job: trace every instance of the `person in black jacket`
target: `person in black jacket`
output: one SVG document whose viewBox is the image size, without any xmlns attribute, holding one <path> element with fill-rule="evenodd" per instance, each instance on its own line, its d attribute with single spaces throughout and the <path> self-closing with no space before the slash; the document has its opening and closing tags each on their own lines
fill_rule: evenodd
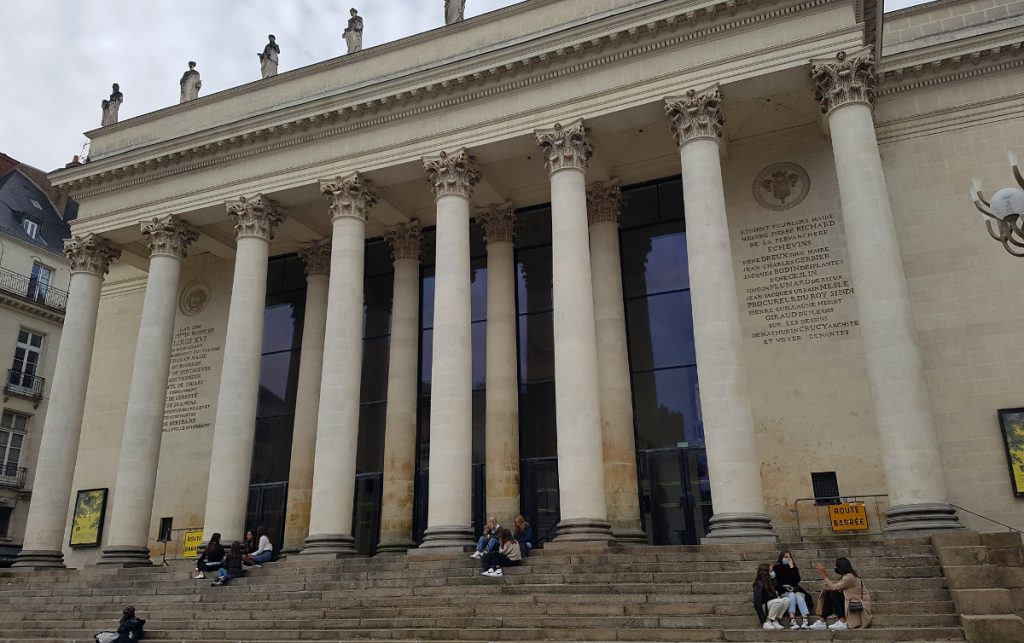
<svg viewBox="0 0 1024 643">
<path fill-rule="evenodd" d="M 801 578 L 799 570 L 790 551 L 786 550 L 780 553 L 777 563 L 773 568 L 775 575 L 775 580 L 783 596 L 789 600 L 790 630 L 809 629 L 808 616 L 813 610 L 813 600 L 808 592 L 799 585 Z M 797 622 L 796 615 L 798 611 L 802 617 L 802 623 Z"/>
<path fill-rule="evenodd" d="M 763 563 L 758 568 L 753 586 L 753 602 L 755 610 L 765 630 L 784 629 L 778 621 L 788 606 L 788 599 L 780 596 L 774 578 L 775 574 L 771 570 L 769 564 Z"/>
<path fill-rule="evenodd" d="M 225 557 L 222 565 L 218 572 L 218 578 L 210 585 L 215 586 L 221 586 L 226 584 L 230 579 L 241 577 L 243 573 L 243 557 L 241 544 L 237 541 L 234 541 Z"/>
<path fill-rule="evenodd" d="M 196 560 L 197 575 L 193 578 L 198 579 L 205 579 L 205 571 L 215 571 L 220 568 L 225 552 L 221 542 L 221 533 L 213 533 L 209 542 L 204 549 L 202 554 Z"/>
<path fill-rule="evenodd" d="M 515 517 L 514 522 L 514 534 L 515 538 L 519 544 L 521 553 L 525 557 L 534 548 L 534 536 L 532 528 L 521 514 Z"/>
<path fill-rule="evenodd" d="M 112 632 L 103 632 L 97 633 L 93 639 L 99 643 L 133 643 L 141 639 L 143 635 L 143 627 L 146 621 L 137 617 L 133 606 L 126 606 L 123 610 L 116 633 Z"/>
</svg>

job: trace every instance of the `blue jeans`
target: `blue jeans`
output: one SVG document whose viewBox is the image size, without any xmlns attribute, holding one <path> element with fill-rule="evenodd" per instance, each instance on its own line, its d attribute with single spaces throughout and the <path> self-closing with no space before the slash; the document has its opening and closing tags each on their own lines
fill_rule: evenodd
<svg viewBox="0 0 1024 643">
<path fill-rule="evenodd" d="M 218 571 L 218 575 L 221 579 L 226 580 L 231 579 L 229 578 L 234 578 L 227 569 L 222 567 Z"/>
<path fill-rule="evenodd" d="M 799 607 L 799 613 L 806 619 L 809 613 L 804 594 L 799 592 L 787 592 L 781 595 L 789 599 L 789 610 L 790 614 L 796 614 Z"/>
<path fill-rule="evenodd" d="M 256 564 L 261 564 L 271 562 L 273 553 L 272 551 L 265 551 L 254 555 L 253 558 Z"/>
<path fill-rule="evenodd" d="M 482 536 L 479 540 L 477 546 L 477 551 L 486 552 L 492 552 L 498 545 L 498 540 L 492 537 Z"/>
</svg>

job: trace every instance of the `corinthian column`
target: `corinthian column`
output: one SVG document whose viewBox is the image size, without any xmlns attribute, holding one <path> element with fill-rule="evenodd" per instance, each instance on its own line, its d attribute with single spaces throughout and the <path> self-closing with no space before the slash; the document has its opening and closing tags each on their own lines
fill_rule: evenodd
<svg viewBox="0 0 1024 643">
<path fill-rule="evenodd" d="M 459 549 L 472 543 L 471 507 L 472 497 L 472 395 L 470 256 L 469 241 L 470 195 L 480 176 L 474 158 L 461 149 L 450 155 L 443 152 L 437 157 L 425 159 L 424 165 L 436 197 L 437 218 L 430 424 L 428 496 L 428 524 L 421 547 Z"/>
<path fill-rule="evenodd" d="M 308 534 L 309 527 L 317 419 L 320 396 L 328 296 L 328 282 L 330 270 L 331 242 L 326 239 L 301 246 L 297 252 L 304 262 L 307 285 L 300 361 L 296 393 L 288 487 L 284 549 L 293 551 L 301 549 Z"/>
<path fill-rule="evenodd" d="M 709 540 L 774 540 L 775 536 L 765 509 L 747 381 L 741 328 L 719 154 L 724 122 L 719 89 L 714 86 L 700 93 L 690 90 L 684 98 L 666 100 L 666 110 L 680 151 L 696 357 L 714 514 L 710 520 Z"/>
<path fill-rule="evenodd" d="M 269 242 L 283 217 L 269 200 L 260 195 L 250 199 L 243 197 L 228 206 L 228 213 L 235 223 L 236 253 L 212 448 L 205 513 L 204 540 L 208 540 L 213 533 L 221 533 L 228 541 L 243 533 L 247 506 L 258 397 L 269 250 Z"/>
<path fill-rule="evenodd" d="M 358 439 L 361 374 L 365 236 L 365 223 L 369 210 L 376 201 L 376 192 L 371 183 L 356 172 L 349 176 L 321 184 L 321 191 L 328 197 L 332 226 L 331 277 L 329 285 L 320 400 L 316 437 L 316 449 L 309 533 L 302 554 L 335 557 L 355 555 L 352 525 Z"/>
<path fill-rule="evenodd" d="M 874 59 L 869 47 L 850 53 L 840 52 L 834 57 L 812 61 L 812 74 L 816 94 L 831 131 L 852 280 L 857 292 L 856 302 L 883 462 L 889 491 L 888 531 L 928 530 L 961 528 L 954 509 L 949 504 L 941 460 L 895 227 L 873 124 L 872 111 L 875 84 Z"/>
<path fill-rule="evenodd" d="M 403 553 L 416 546 L 412 539 L 415 477 L 416 431 L 419 342 L 419 308 L 421 229 L 418 220 L 385 231 L 385 236 L 391 246 L 394 263 L 394 272 L 385 431 L 380 540 L 376 553 Z"/>
<path fill-rule="evenodd" d="M 65 318 L 50 394 L 50 398 L 42 432 L 22 550 L 14 563 L 14 567 L 64 567 L 62 547 L 78 448 L 95 335 L 101 286 L 110 264 L 120 256 L 120 249 L 99 236 L 89 234 L 65 240 L 64 249 L 70 263 L 71 275 Z"/>
<path fill-rule="evenodd" d="M 176 308 L 182 260 L 188 247 L 199 236 L 193 228 L 171 215 L 142 224 L 141 231 L 149 240 L 150 262 L 125 421 L 112 509 L 107 547 L 103 551 L 100 563 L 129 566 L 150 564 L 148 541 L 161 441 Z"/>
<path fill-rule="evenodd" d="M 555 357 L 555 387 L 559 489 L 561 519 L 556 541 L 606 541 L 612 538 L 606 507 L 596 335 L 586 197 L 585 175 L 592 149 L 584 123 L 579 120 L 564 127 L 557 123 L 553 129 L 537 132 L 537 141 L 543 151 L 551 182 L 553 326 Z"/>
<path fill-rule="evenodd" d="M 633 408 L 625 324 L 619 237 L 619 225 L 621 217 L 621 192 L 616 182 L 605 184 L 596 182 L 587 190 L 587 205 L 589 222 L 595 321 L 598 350 L 598 368 L 606 498 L 609 522 L 616 540 L 624 542 L 646 542 L 646 537 L 641 529 L 637 480 Z"/>
<path fill-rule="evenodd" d="M 513 241 L 514 237 L 515 213 L 511 202 L 490 206 L 487 212 L 477 215 L 477 222 L 482 226 L 487 252 L 486 390 L 485 443 L 486 505 L 488 515 L 512 517 L 520 512 L 518 384 L 516 284 Z"/>
</svg>

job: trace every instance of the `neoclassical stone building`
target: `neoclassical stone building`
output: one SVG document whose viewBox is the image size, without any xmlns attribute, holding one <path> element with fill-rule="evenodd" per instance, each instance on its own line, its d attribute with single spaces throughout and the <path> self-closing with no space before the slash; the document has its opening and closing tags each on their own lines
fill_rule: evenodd
<svg viewBox="0 0 1024 643">
<path fill-rule="evenodd" d="M 988 239 L 965 196 L 974 175 L 994 189 L 1010 182 L 1004 150 L 1024 143 L 1021 2 L 945 0 L 885 15 L 875 3 L 846 0 L 532 0 L 433 31 L 289 72 L 91 131 L 91 161 L 51 177 L 81 204 L 67 247 L 73 273 L 54 390 L 40 448 L 21 565 L 147 562 L 162 532 L 192 527 L 233 539 L 260 523 L 284 549 L 327 555 L 463 547 L 484 515 L 527 515 L 544 541 L 645 541 L 654 544 L 804 538 L 817 496 L 862 496 L 878 504 L 871 528 L 893 534 L 991 525 L 955 507 L 1020 526 L 1024 512 L 1011 484 L 996 409 L 1023 406 L 1012 347 L 1022 313 L 1016 262 Z M 109 489 L 101 545 L 72 551 L 66 546 L 75 491 Z"/>
</svg>

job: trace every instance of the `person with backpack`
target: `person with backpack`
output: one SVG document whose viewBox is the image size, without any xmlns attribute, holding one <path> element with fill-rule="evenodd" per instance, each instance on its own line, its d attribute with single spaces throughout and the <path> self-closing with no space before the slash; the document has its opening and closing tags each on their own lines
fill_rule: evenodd
<svg viewBox="0 0 1024 643">
<path fill-rule="evenodd" d="M 134 606 L 129 605 L 123 609 L 119 624 L 116 632 L 103 632 L 97 633 L 94 637 L 96 643 L 133 643 L 141 639 L 143 635 L 143 628 L 146 621 L 136 616 L 135 610 Z"/>
</svg>

